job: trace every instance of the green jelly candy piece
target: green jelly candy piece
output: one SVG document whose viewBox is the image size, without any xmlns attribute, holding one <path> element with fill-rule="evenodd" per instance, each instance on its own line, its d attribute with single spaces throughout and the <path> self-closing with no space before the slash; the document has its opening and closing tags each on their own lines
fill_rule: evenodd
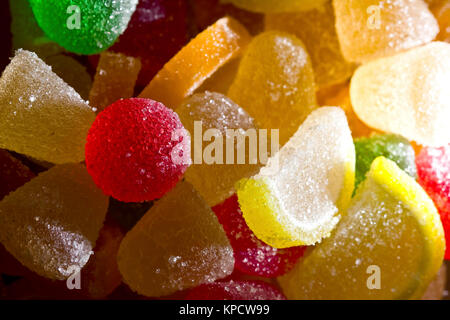
<svg viewBox="0 0 450 320">
<path fill-rule="evenodd" d="M 29 0 L 36 19 L 39 25 L 48 37 L 69 51 L 80 54 L 95 54 L 105 50 L 112 45 L 115 41 L 126 28 L 131 17 L 135 10 L 138 0 Z"/>
<path fill-rule="evenodd" d="M 366 173 L 369 171 L 372 163 L 377 157 L 382 156 L 393 161 L 403 170 L 412 177 L 416 178 L 417 175 L 415 163 L 415 152 L 409 141 L 401 136 L 392 134 L 382 134 L 369 137 L 355 139 L 356 162 L 355 191 L 358 186 L 365 178 Z"/>
</svg>

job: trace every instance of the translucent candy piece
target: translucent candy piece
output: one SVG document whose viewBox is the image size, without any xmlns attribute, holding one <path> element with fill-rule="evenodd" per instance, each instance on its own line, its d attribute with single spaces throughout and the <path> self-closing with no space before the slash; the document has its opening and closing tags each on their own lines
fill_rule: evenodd
<svg viewBox="0 0 450 320">
<path fill-rule="evenodd" d="M 276 288 L 274 286 L 262 281 L 248 281 L 230 280 L 228 281 L 219 281 L 209 284 L 202 285 L 191 290 L 185 298 L 187 300 L 286 300 L 283 294 Z"/>
<path fill-rule="evenodd" d="M 379 156 L 373 163 L 367 178 L 360 187 L 349 208 L 331 237 L 326 239 L 301 260 L 292 271 L 278 279 L 284 293 L 291 299 L 420 299 L 429 284 L 435 277 L 442 263 L 445 246 L 443 230 L 435 207 L 421 187 L 408 175 L 389 160 Z"/>
<path fill-rule="evenodd" d="M 357 69 L 352 79 L 350 93 L 352 104 L 355 112 L 361 120 L 371 127 L 387 132 L 399 134 L 422 145 L 440 146 L 450 142 L 450 127 L 447 122 L 450 117 L 450 92 L 446 86 L 450 79 L 450 44 L 439 42 L 429 44 L 391 57 L 379 59 L 362 66 Z"/>
<path fill-rule="evenodd" d="M 42 276 L 52 279 L 64 279 L 68 277 L 78 268 L 82 268 L 87 262 L 90 256 L 106 214 L 109 199 L 96 187 L 84 166 L 77 164 L 68 164 L 54 167 L 35 178 L 4 198 L 0 203 L 0 241 L 11 254 L 25 266 Z"/>
<path fill-rule="evenodd" d="M 395 162 L 398 166 L 412 177 L 417 178 L 417 172 L 415 162 L 415 151 L 407 139 L 397 135 L 385 134 L 383 135 L 376 135 L 366 138 L 355 139 L 356 161 L 355 190 L 365 178 L 366 173 L 369 171 L 372 163 L 377 157 L 382 156 Z"/>
<path fill-rule="evenodd" d="M 120 247 L 118 257 L 119 268 L 125 282 L 135 291 L 146 296 L 157 297 L 171 294 L 177 291 L 190 288 L 209 283 L 227 276 L 233 271 L 234 261 L 232 249 L 223 229 L 212 211 L 188 182 L 181 182 L 163 198 L 159 200 L 125 237 Z"/>
<path fill-rule="evenodd" d="M 233 195 L 222 203 L 212 208 L 216 214 L 226 233 L 234 250 L 235 264 L 235 268 L 245 274 L 260 276 L 271 278 L 284 274 L 292 268 L 300 257 L 303 256 L 306 247 L 295 247 L 284 249 L 277 249 L 270 246 L 259 240 L 249 228 L 246 223 L 242 215 L 242 212 L 239 207 L 237 196 Z"/>
<path fill-rule="evenodd" d="M 430 284 L 421 299 L 422 300 L 440 300 L 446 297 L 447 277 L 447 266 L 443 263 L 438 273 L 435 278 Z"/>
<path fill-rule="evenodd" d="M 440 31 L 435 40 L 450 42 L 450 1 L 446 0 L 442 1 L 436 1 L 436 4 L 430 7 L 431 10 L 437 20 L 439 25 Z"/>
<path fill-rule="evenodd" d="M 138 82 L 139 86 L 146 86 L 163 66 L 185 45 L 188 40 L 187 29 L 188 1 L 184 0 L 139 0 L 137 7 L 125 31 L 111 48 L 111 51 L 123 53 L 128 56 L 136 57 L 140 59 L 142 64 L 142 69 L 139 75 Z"/>
<path fill-rule="evenodd" d="M 50 67 L 41 60 L 33 53 L 19 49 L 14 58 L 5 70 L 0 80 L 0 147 L 28 155 L 40 160 L 44 160 L 53 163 L 80 162 L 84 160 L 84 146 L 88 130 L 95 118 L 95 114 L 86 102 L 69 86 L 53 72 Z"/>
<path fill-rule="evenodd" d="M 213 152 L 209 153 L 198 147 L 200 154 L 196 154 L 196 148 L 193 152 L 193 164 L 187 169 L 185 177 L 202 196 L 209 205 L 213 206 L 223 201 L 234 193 L 234 184 L 241 179 L 255 174 L 260 167 L 255 164 L 250 164 L 250 156 L 249 147 L 245 149 L 238 145 L 240 140 L 239 136 L 244 139 L 247 130 L 253 131 L 255 138 L 258 136 L 253 119 L 241 108 L 224 95 L 218 93 L 206 92 L 194 95 L 183 102 L 181 106 L 177 108 L 177 112 L 183 125 L 190 133 L 192 137 L 203 138 L 203 132 L 212 129 L 216 135 L 212 140 L 219 144 L 223 151 L 222 156 L 217 156 Z M 227 141 L 234 142 L 229 155 L 227 151 Z M 244 157 L 239 164 L 240 152 Z M 228 159 L 232 151 L 234 158 Z"/>
<path fill-rule="evenodd" d="M 126 28 L 131 17 L 135 10 L 138 0 L 107 0 L 103 1 L 81 0 L 77 1 L 75 5 L 72 0 L 29 0 L 37 22 L 48 37 L 69 51 L 80 54 L 94 54 L 105 50 L 112 45 L 119 36 Z"/>
<path fill-rule="evenodd" d="M 228 92 L 229 97 L 248 112 L 257 122 L 262 129 L 279 129 L 280 143 L 283 144 L 288 140 L 311 111 L 316 108 L 314 74 L 308 54 L 302 42 L 294 36 L 281 32 L 269 31 L 261 34 L 254 38 L 246 50 L 239 67 L 238 73 Z"/>
<path fill-rule="evenodd" d="M 447 247 L 445 258 L 450 260 L 450 145 L 438 148 L 425 148 L 417 155 L 416 162 L 418 174 L 418 180 L 420 184 L 425 190 L 434 202 L 439 211 L 444 228 L 446 237 Z"/>
<path fill-rule="evenodd" d="M 239 183 L 237 192 L 240 206 L 247 224 L 259 239 L 276 248 L 283 248 L 301 245 L 309 245 L 320 242 L 322 238 L 328 237 L 340 219 L 339 210 L 344 210 L 350 200 L 354 185 L 355 150 L 344 112 L 340 108 L 332 107 L 324 107 L 315 111 L 309 116 L 290 140 L 275 156 L 270 159 L 266 167 L 262 168 L 258 175 Z"/>
<path fill-rule="evenodd" d="M 344 81 L 352 75 L 355 66 L 351 63 L 347 62 L 342 55 L 338 39 L 336 34 L 334 13 L 331 1 L 318 8 L 304 12 L 287 13 L 266 15 L 265 26 L 266 30 L 277 30 L 287 32 L 293 34 L 303 41 L 310 56 L 315 74 L 316 83 L 318 87 L 323 87 Z"/>
<path fill-rule="evenodd" d="M 267 13 L 282 12 L 303 11 L 310 10 L 314 8 L 318 7 L 328 0 L 224 0 L 221 2 L 227 3 L 231 3 L 238 7 L 251 11 L 258 12 Z"/>
<path fill-rule="evenodd" d="M 103 52 L 100 57 L 93 85 L 89 95 L 89 101 L 90 105 L 96 108 L 99 112 L 114 102 L 122 98 L 124 99 L 132 97 L 134 93 L 134 89 L 141 66 L 139 59 L 123 55 L 110 52 Z"/>
<path fill-rule="evenodd" d="M 390 1 L 368 0 L 333 0 L 335 11 L 337 32 L 344 57 L 350 61 L 362 63 L 378 58 L 388 56 L 432 41 L 439 32 L 438 24 L 425 3 L 421 0 L 400 0 Z"/>
<path fill-rule="evenodd" d="M 26 166 L 21 162 L 12 156 L 5 150 L 0 149 L 0 200 L 10 193 L 30 180 L 35 176 L 33 172 Z"/>
<path fill-rule="evenodd" d="M 250 39 L 250 36 L 244 27 L 234 19 L 226 17 L 219 20 L 213 25 L 195 37 L 191 42 L 175 55 L 153 79 L 140 95 L 140 97 L 153 99 L 161 102 L 172 108 L 177 108 L 185 98 L 190 95 L 209 77 L 218 69 L 232 59 L 240 55 Z"/>
<path fill-rule="evenodd" d="M 198 93 L 202 93 L 206 91 L 221 93 L 226 95 L 237 74 L 241 59 L 239 58 L 235 58 L 216 71 L 210 78 L 206 79 L 204 83 L 195 91 Z"/>
<path fill-rule="evenodd" d="M 44 61 L 51 67 L 53 72 L 55 73 L 61 78 L 77 92 L 84 100 L 88 99 L 92 84 L 92 80 L 90 74 L 87 72 L 86 67 L 73 58 L 62 54 L 54 55 L 45 58 Z"/>
</svg>

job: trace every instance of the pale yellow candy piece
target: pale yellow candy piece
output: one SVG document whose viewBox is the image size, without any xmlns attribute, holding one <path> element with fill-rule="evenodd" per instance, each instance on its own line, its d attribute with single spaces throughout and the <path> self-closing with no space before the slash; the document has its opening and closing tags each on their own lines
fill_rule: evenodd
<svg viewBox="0 0 450 320">
<path fill-rule="evenodd" d="M 228 92 L 228 96 L 251 115 L 262 129 L 279 129 L 280 144 L 284 144 L 296 131 L 298 127 L 313 109 L 317 107 L 316 103 L 314 74 L 309 56 L 301 40 L 287 33 L 275 31 L 267 31 L 255 37 L 249 45 L 241 61 L 237 75 Z"/>
<path fill-rule="evenodd" d="M 53 167 L 30 181 L 3 199 L 0 203 L 0 241 L 11 254 L 25 266 L 40 275 L 52 279 L 65 279 L 83 267 L 89 259 L 101 228 L 108 208 L 108 198 L 96 187 L 84 166 L 79 164 L 67 164 Z"/>
<path fill-rule="evenodd" d="M 363 63 L 376 58 L 385 57 L 432 41 L 438 33 L 439 29 L 437 22 L 423 0 L 333 0 L 336 18 L 336 28 L 343 55 L 348 61 Z"/>
<path fill-rule="evenodd" d="M 392 161 L 379 157 L 374 161 L 366 179 L 358 189 L 349 208 L 331 236 L 314 248 L 288 273 L 278 279 L 285 295 L 291 299 L 420 299 L 440 268 L 444 257 L 445 243 L 443 227 L 438 213 L 432 201 L 414 179 L 403 171 Z"/>
<path fill-rule="evenodd" d="M 0 147 L 30 156 L 42 160 L 57 164 L 75 162 L 80 162 L 84 160 L 84 147 L 88 131 L 95 117 L 95 113 L 73 88 L 68 85 L 52 71 L 51 67 L 47 65 L 32 52 L 22 50 L 18 50 L 14 58 L 4 71 L 0 81 Z"/>
<path fill-rule="evenodd" d="M 231 3 L 238 7 L 251 11 L 264 13 L 283 12 L 310 10 L 314 8 L 319 6 L 328 0 L 222 0 L 226 3 Z"/>
<path fill-rule="evenodd" d="M 342 55 L 336 32 L 335 25 L 334 10 L 330 1 L 322 6 L 309 11 L 303 12 L 272 14 L 266 15 L 265 24 L 266 30 L 278 30 L 292 33 L 302 40 L 311 58 L 315 76 L 316 83 L 318 87 L 323 87 L 342 82 L 349 78 L 352 74 L 355 67 L 352 63 L 347 62 Z"/>
<path fill-rule="evenodd" d="M 206 92 L 201 94 L 197 94 L 189 98 L 176 110 L 184 126 L 194 138 L 193 143 L 195 149 L 202 139 L 209 129 L 213 129 L 218 137 L 212 138 L 213 142 L 203 142 L 203 148 L 198 148 L 200 154 L 195 154 L 196 148 L 192 157 L 194 163 L 189 167 L 185 174 L 186 179 L 195 187 L 211 207 L 223 201 L 233 194 L 235 183 L 242 178 L 250 176 L 256 173 L 259 167 L 257 163 L 257 153 L 252 166 L 250 162 L 249 151 L 250 147 L 243 148 L 243 144 L 239 144 L 240 139 L 245 139 L 245 133 L 254 134 L 253 148 L 258 144 L 257 138 L 258 134 L 252 119 L 245 111 L 224 95 L 218 93 Z M 202 152 L 207 145 L 212 145 L 217 153 L 222 152 L 222 156 L 215 157 L 216 152 Z M 238 152 L 241 152 L 244 157 L 238 160 Z M 217 138 L 219 148 L 214 147 Z M 227 140 L 230 146 L 227 151 Z"/>
<path fill-rule="evenodd" d="M 223 229 L 214 213 L 188 182 L 181 182 L 153 206 L 125 237 L 120 247 L 118 255 L 118 264 L 125 283 L 133 290 L 140 294 L 152 297 L 168 295 L 180 290 L 191 288 L 203 284 L 210 283 L 227 276 L 232 273 L 234 266 L 233 251 Z"/>
<path fill-rule="evenodd" d="M 353 108 L 358 117 L 369 126 L 382 131 L 399 134 L 408 139 L 423 145 L 439 146 L 450 142 L 450 91 L 447 86 L 450 81 L 450 44 L 438 42 L 433 43 L 390 57 L 373 61 L 357 69 L 352 79 L 350 93 Z"/>
</svg>

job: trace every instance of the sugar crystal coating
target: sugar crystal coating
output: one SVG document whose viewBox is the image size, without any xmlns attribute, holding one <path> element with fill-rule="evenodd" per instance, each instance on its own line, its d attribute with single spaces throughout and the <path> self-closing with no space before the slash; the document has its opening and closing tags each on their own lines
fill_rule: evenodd
<svg viewBox="0 0 450 320">
<path fill-rule="evenodd" d="M 153 200 L 159 198 L 176 185 L 190 163 L 190 138 L 179 119 L 177 114 L 160 103 L 149 99 L 137 98 L 131 98 L 118 101 L 109 106 L 98 115 L 89 132 L 86 145 L 86 164 L 89 172 L 97 185 L 102 189 L 104 193 L 124 202 L 140 202 Z"/>
<path fill-rule="evenodd" d="M 258 174 L 249 179 L 243 179 L 237 187 L 237 192 L 240 206 L 247 224 L 259 239 L 276 248 L 283 248 L 301 245 L 310 245 L 319 242 L 330 234 L 336 225 L 340 218 L 339 210 L 344 210 L 349 202 L 353 191 L 354 181 L 355 151 L 350 131 L 344 113 L 340 108 L 332 107 L 323 107 L 311 113 L 295 134 L 268 163 Z"/>
<path fill-rule="evenodd" d="M 250 114 L 257 122 L 260 128 L 267 129 L 279 129 L 280 144 L 285 143 L 297 129 L 301 123 L 316 106 L 314 75 L 309 56 L 302 42 L 291 34 L 275 31 L 269 31 L 256 36 L 252 41 L 245 52 L 239 67 L 238 73 L 228 92 L 228 96 Z"/>
<path fill-rule="evenodd" d="M 226 233 L 234 250 L 235 264 L 236 269 L 246 274 L 267 277 L 275 277 L 283 274 L 290 270 L 304 253 L 306 247 L 295 247 L 284 249 L 277 249 L 270 246 L 259 240 L 248 227 L 242 215 L 242 212 L 239 207 L 237 196 L 233 195 L 222 203 L 212 208 L 216 214 Z"/>
<path fill-rule="evenodd" d="M 266 13 L 281 12 L 301 11 L 305 10 L 310 10 L 321 5 L 328 0 L 224 0 L 223 2 L 227 3 L 231 3 L 241 8 L 251 11 Z"/>
<path fill-rule="evenodd" d="M 218 204 L 233 194 L 235 183 L 242 178 L 248 177 L 256 173 L 260 167 L 256 164 L 250 164 L 250 155 L 249 148 L 244 149 L 239 145 L 240 137 L 244 138 L 245 133 L 252 130 L 256 133 L 254 121 L 244 110 L 222 94 L 210 92 L 194 95 L 183 102 L 176 110 L 184 126 L 195 139 L 201 139 L 195 131 L 200 125 L 203 133 L 210 129 L 215 130 L 216 137 L 211 139 L 218 142 L 223 149 L 223 154 L 212 158 L 205 148 L 201 155 L 192 154 L 194 162 L 186 171 L 186 180 L 192 184 L 210 206 Z M 239 153 L 244 153 L 244 161 L 238 162 Z M 232 151 L 234 156 L 228 163 L 226 158 L 231 156 Z M 231 147 L 227 149 L 227 142 L 233 143 Z M 195 161 L 201 159 L 201 164 Z"/>
<path fill-rule="evenodd" d="M 222 227 L 209 207 L 188 182 L 180 182 L 176 187 L 156 203 L 125 237 L 119 250 L 118 261 L 120 270 L 124 280 L 134 291 L 147 296 L 154 297 L 168 295 L 178 291 L 209 283 L 227 276 L 233 271 L 234 264 L 233 251 Z"/>
<path fill-rule="evenodd" d="M 336 18 L 336 28 L 343 54 L 346 59 L 350 61 L 362 63 L 378 58 L 388 56 L 432 41 L 439 31 L 438 24 L 425 3 L 421 0 L 333 0 Z"/>
<path fill-rule="evenodd" d="M 242 53 L 250 39 L 248 32 L 241 24 L 232 18 L 226 17 L 219 20 L 211 26 L 199 34 L 174 56 L 152 80 L 139 96 L 141 97 L 154 99 L 161 102 L 174 109 L 188 96 L 192 94 L 203 82 L 222 66 Z"/>
<path fill-rule="evenodd" d="M 53 167 L 35 178 L 4 198 L 0 203 L 0 241 L 11 254 L 25 266 L 40 275 L 48 278 L 61 280 L 70 276 L 76 268 L 81 268 L 88 262 L 106 214 L 109 199 L 96 187 L 84 166 L 77 164 L 67 164 Z"/>
<path fill-rule="evenodd" d="M 231 280 L 226 281 L 219 281 L 209 284 L 202 285 L 191 290 L 185 298 L 187 300 L 286 300 L 283 294 L 275 287 L 263 281 L 253 281 Z"/>
<path fill-rule="evenodd" d="M 69 51 L 80 54 L 94 54 L 105 50 L 110 47 L 123 31 L 125 30 L 139 0 L 103 0 L 99 1 L 85 0 L 80 0 L 75 2 L 72 0 L 29 0 L 37 22 L 48 37 Z"/>
<path fill-rule="evenodd" d="M 279 283 L 288 299 L 420 299 L 431 281 L 434 279 L 441 265 L 445 247 L 443 231 L 436 208 L 421 187 L 392 161 L 379 157 L 373 163 L 367 179 L 363 182 L 346 213 L 331 236 L 318 245 L 287 274 L 279 278 Z"/>
<path fill-rule="evenodd" d="M 95 118 L 95 114 L 86 102 L 80 97 L 78 93 L 54 73 L 51 68 L 47 65 L 32 52 L 22 50 L 18 50 L 15 56 L 4 71 L 0 80 L 0 147 L 31 156 L 37 159 L 58 164 L 72 162 L 80 162 L 84 160 L 84 145 L 88 130 Z"/>
<path fill-rule="evenodd" d="M 376 60 L 359 67 L 352 78 L 350 91 L 351 101 L 355 112 L 361 120 L 371 127 L 390 133 L 395 133 L 423 145 L 440 146 L 450 142 L 450 127 L 447 122 L 450 117 L 450 92 L 446 85 L 450 80 L 450 44 L 439 42 L 434 42 L 424 46 L 386 58 Z"/>
</svg>

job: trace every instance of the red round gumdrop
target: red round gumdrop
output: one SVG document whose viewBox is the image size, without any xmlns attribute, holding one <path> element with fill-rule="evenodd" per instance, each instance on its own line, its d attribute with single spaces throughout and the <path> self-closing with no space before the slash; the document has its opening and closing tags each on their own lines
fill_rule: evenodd
<svg viewBox="0 0 450 320">
<path fill-rule="evenodd" d="M 246 274 L 267 277 L 276 277 L 282 275 L 290 270 L 304 253 L 306 247 L 294 247 L 283 249 L 276 249 L 258 239 L 246 224 L 239 206 L 237 196 L 233 195 L 222 203 L 212 208 L 223 226 L 233 248 L 235 260 L 235 268 Z"/>
<path fill-rule="evenodd" d="M 450 145 L 449 145 L 437 148 L 433 148 L 427 147 L 422 149 L 416 159 L 416 163 L 418 175 L 418 180 L 421 185 L 429 195 L 436 205 L 439 211 L 446 238 L 446 248 L 445 259 L 450 259 Z"/>
<path fill-rule="evenodd" d="M 132 98 L 115 102 L 99 114 L 88 133 L 86 148 L 86 162 L 87 168 L 97 186 L 102 189 L 104 193 L 124 202 L 140 202 L 152 200 L 159 198 L 172 189 L 181 178 L 189 164 L 190 146 L 190 140 L 189 135 L 181 123 L 177 114 L 160 103 L 149 99 Z"/>
<path fill-rule="evenodd" d="M 229 281 L 219 281 L 209 284 L 202 285 L 191 290 L 184 299 L 188 300 L 286 300 L 285 296 L 276 288 L 274 286 L 263 281 L 227 280 Z"/>
</svg>

